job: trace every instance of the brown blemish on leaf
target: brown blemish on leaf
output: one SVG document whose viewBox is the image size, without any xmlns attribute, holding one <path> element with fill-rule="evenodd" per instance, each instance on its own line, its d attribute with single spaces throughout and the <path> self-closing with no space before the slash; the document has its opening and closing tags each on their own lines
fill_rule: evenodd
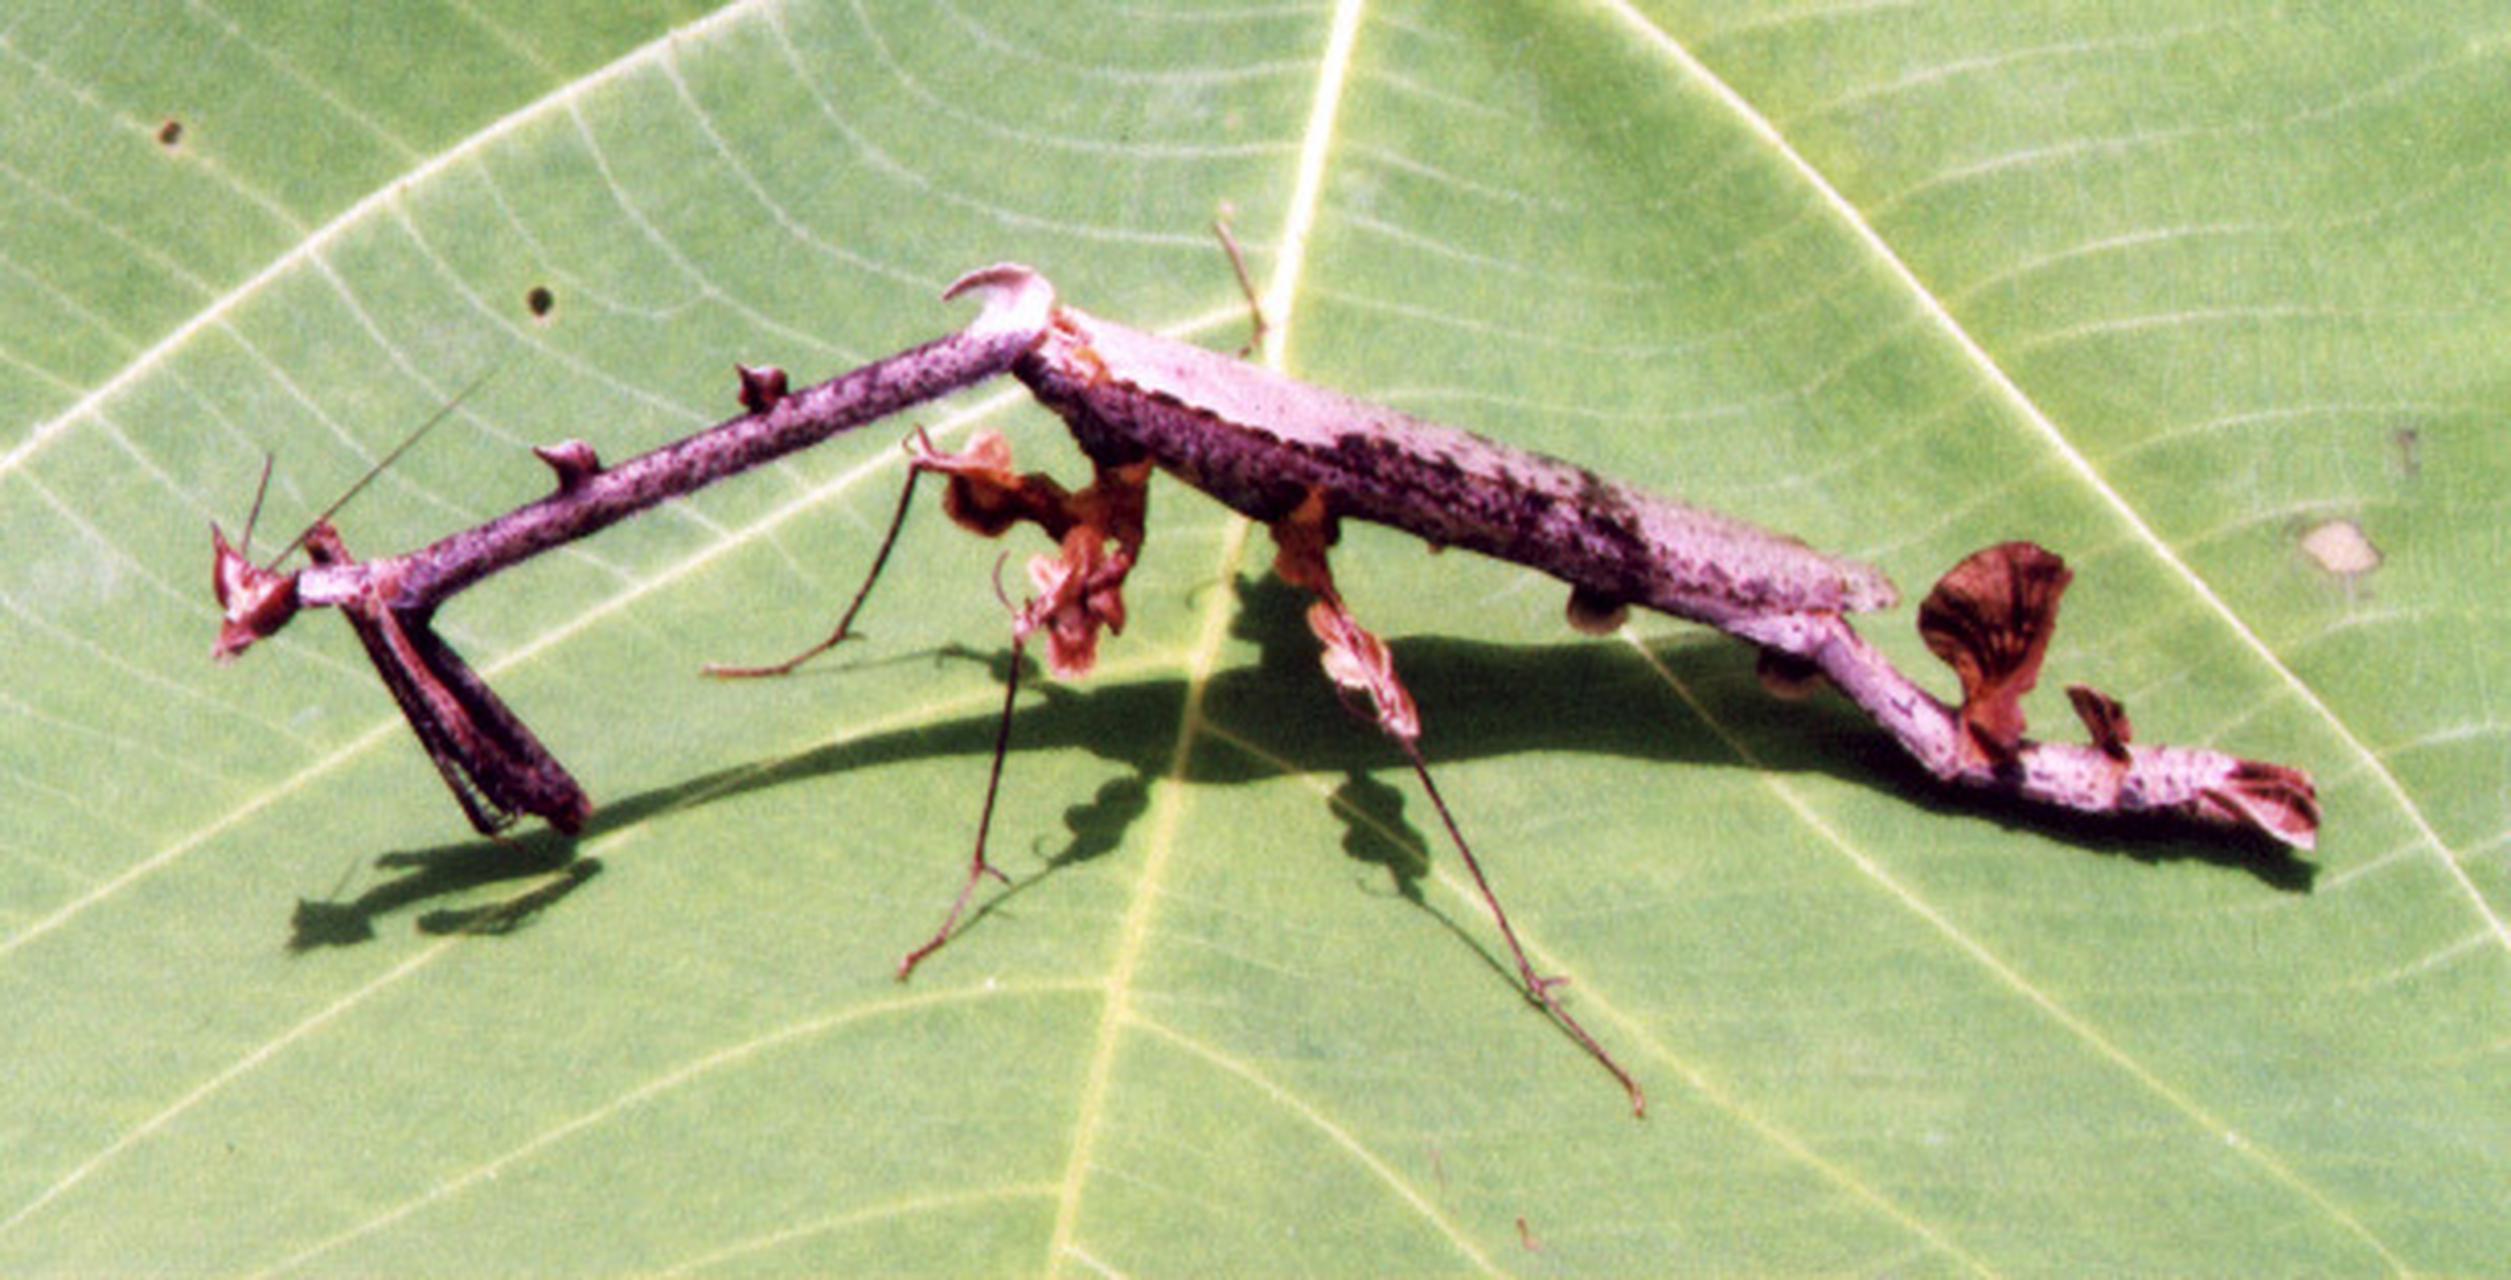
<svg viewBox="0 0 2511 1280">
<path fill-rule="evenodd" d="M 179 150 L 186 128 L 180 119 L 169 117 L 162 122 L 157 129 L 154 136 L 159 145 L 169 152 Z"/>
<path fill-rule="evenodd" d="M 2019 699 L 2033 687 L 2055 624 L 2058 602 L 2072 576 L 2060 557 L 2029 542 L 2008 542 L 1972 554 L 1944 575 L 1919 609 L 1919 630 L 1929 649 L 1954 669 L 1962 685 L 1962 755 L 1968 764 L 2004 764 L 2020 750 L 2025 722 Z"/>
<path fill-rule="evenodd" d="M 527 309 L 535 319 L 546 319 L 552 314 L 555 304 L 555 296 L 551 289 L 543 285 L 535 285 L 527 291 L 525 298 Z"/>
<path fill-rule="evenodd" d="M 2300 548 L 2320 569 L 2350 586 L 2382 565 L 2386 557 L 2368 538 L 2361 526 L 2350 520 L 2332 519 L 2310 526 L 2300 538 Z"/>
</svg>

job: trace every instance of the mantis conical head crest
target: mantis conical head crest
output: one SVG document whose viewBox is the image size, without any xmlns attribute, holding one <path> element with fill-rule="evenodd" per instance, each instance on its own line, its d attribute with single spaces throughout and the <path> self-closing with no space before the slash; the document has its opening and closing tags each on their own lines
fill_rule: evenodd
<svg viewBox="0 0 2511 1280">
<path fill-rule="evenodd" d="M 1056 299 L 1052 284 L 1032 269 L 1016 263 L 1001 263 L 971 271 L 952 283 L 942 295 L 947 301 L 973 292 L 982 303 L 979 315 L 967 326 L 967 333 L 980 336 L 1013 335 L 1030 340 L 1043 333 L 1054 311 Z"/>
</svg>

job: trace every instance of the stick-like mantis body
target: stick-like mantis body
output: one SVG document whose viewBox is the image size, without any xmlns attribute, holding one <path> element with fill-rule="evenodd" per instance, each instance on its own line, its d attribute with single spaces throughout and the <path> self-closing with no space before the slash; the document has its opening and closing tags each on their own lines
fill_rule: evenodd
<svg viewBox="0 0 2511 1280">
<path fill-rule="evenodd" d="M 1950 707 L 1908 679 L 1851 629 L 1843 614 L 1890 607 L 1897 595 L 1880 571 L 1731 518 L 1645 493 L 1576 467 L 1300 382 L 1263 368 L 1058 305 L 1047 282 L 1026 267 L 1002 264 L 963 276 L 945 296 L 976 292 L 985 306 L 969 328 L 787 396 L 780 374 L 744 370 L 744 415 L 605 471 L 580 443 L 536 451 L 559 476 L 551 496 L 406 555 L 354 562 L 324 525 L 308 531 L 314 566 L 287 575 L 252 563 L 218 537 L 216 573 L 225 619 L 215 652 L 226 659 L 281 628 L 301 605 L 340 605 L 457 797 L 483 832 L 527 811 L 574 831 L 587 807 L 572 779 L 426 624 L 443 600 L 505 567 L 742 470 L 1008 371 L 1065 420 L 1095 469 L 1080 491 L 1011 468 L 1007 444 L 988 434 L 953 455 L 911 435 L 909 486 L 872 569 L 885 564 L 918 474 L 946 475 L 951 518 L 988 536 L 1036 523 L 1058 546 L 1028 566 L 1036 594 L 1015 613 L 1015 655 L 1041 631 L 1057 674 L 1086 673 L 1100 633 L 1123 627 L 1122 587 L 1141 550 L 1148 474 L 1164 469 L 1272 530 L 1278 574 L 1315 597 L 1309 615 L 1329 675 L 1406 754 L 1507 942 L 1530 995 L 1645 1107 L 1638 1084 L 1554 997 L 1555 980 L 1536 973 L 1418 749 L 1421 720 L 1384 644 L 1359 624 L 1337 591 L 1326 558 L 1342 519 L 1366 520 L 1531 567 L 1570 584 L 1572 621 L 1608 627 L 1631 604 L 1711 625 L 1761 647 L 1768 676 L 1827 676 L 1938 779 L 2027 802 L 2098 814 L 2167 814 L 2310 847 L 2319 821 L 2312 784 L 2304 772 L 2203 750 L 2131 745 L 2125 711 L 2089 688 L 2069 691 L 2093 741 L 2066 745 L 2026 739 L 2018 698 L 2033 685 L 2069 574 L 2057 557 L 2023 542 L 1987 548 L 1948 573 L 1921 609 L 1921 632 L 1962 678 L 1963 701 Z M 959 895 L 939 929 L 900 963 L 900 977 L 950 938 L 977 884 L 994 875 L 984 849 L 1017 693 L 1016 659 L 973 855 Z M 780 672 L 846 638 L 869 579 L 830 638 L 777 667 L 711 669 L 726 676 Z"/>
<path fill-rule="evenodd" d="M 1085 452 L 1103 465 L 1146 457 L 1253 520 L 1275 526 L 1316 494 L 1329 517 L 1385 524 L 1439 545 L 1479 552 L 1550 573 L 1600 604 L 1635 604 L 1718 627 L 1769 613 L 1866 611 L 1891 606 L 1897 593 L 1880 571 L 1738 520 L 1607 480 L 1591 471 L 1271 373 L 1236 359 L 1063 307 L 1037 348 L 1013 372 L 1069 423 Z"/>
</svg>

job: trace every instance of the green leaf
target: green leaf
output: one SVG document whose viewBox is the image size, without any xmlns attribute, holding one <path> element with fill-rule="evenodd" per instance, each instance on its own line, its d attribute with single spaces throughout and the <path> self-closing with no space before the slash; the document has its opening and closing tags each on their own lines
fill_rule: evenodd
<svg viewBox="0 0 2511 1280">
<path fill-rule="evenodd" d="M 11 535 L 0 568 L 0 1271 L 1935 1272 L 2494 1271 L 2511 1252 L 2504 692 L 2511 263 L 2500 218 L 2511 101 L 2504 4 L 911 4 L 672 6 L 18 5 L 0 28 L 0 517 Z M 2209 745 L 2314 771 L 2327 829 L 2305 865 L 2193 835 L 2035 821 L 1933 792 L 1839 701 L 1771 702 L 1739 645 L 1649 617 L 1619 641 L 1570 637 L 1549 579 L 1353 528 L 1336 570 L 1420 698 L 1433 768 L 1518 924 L 1579 1015 L 1650 1090 L 1648 1119 L 1519 995 L 1489 920 L 1399 755 L 1336 704 L 1262 533 L 1164 482 L 1126 631 L 1089 682 L 1023 688 L 994 834 L 1014 881 L 906 985 L 890 967 L 937 923 L 964 866 L 988 767 L 1017 562 L 921 511 L 866 619 L 872 637 L 781 683 L 705 682 L 700 662 L 777 657 L 822 632 L 861 576 L 901 478 L 898 421 L 825 446 L 482 584 L 438 618 L 600 805 L 583 838 L 472 842 L 345 629 L 319 614 L 218 670 L 204 526 L 241 524 L 265 450 L 277 460 L 257 544 L 268 552 L 473 378 L 490 381 L 340 518 L 353 551 L 405 550 L 538 495 L 549 479 L 522 447 L 576 436 L 621 459 L 733 413 L 734 360 L 819 379 L 959 324 L 938 289 L 970 266 L 1021 260 L 1096 313 L 1231 348 L 1245 312 L 1204 224 L 1227 207 L 1294 373 L 1731 511 L 1883 566 L 1912 600 L 1967 551 L 2014 537 L 2060 550 L 2078 574 L 2033 712 L 2043 734 L 2073 735 L 2058 686 L 2089 682 L 2124 700 L 2144 741 Z M 1080 475 L 1058 424 L 1006 384 L 918 416 L 946 440 L 1001 429 L 1025 464 Z M 1940 678 L 1902 607 L 1863 626 L 1904 667 Z M 417 927 L 549 890 L 502 933 Z M 2350 526 L 2381 558 L 2339 575 L 2312 556 Z"/>
</svg>

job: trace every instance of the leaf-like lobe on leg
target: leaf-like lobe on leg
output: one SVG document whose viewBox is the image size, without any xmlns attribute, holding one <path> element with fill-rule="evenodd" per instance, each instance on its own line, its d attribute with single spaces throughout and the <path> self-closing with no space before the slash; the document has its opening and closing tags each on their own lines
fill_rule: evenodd
<svg viewBox="0 0 2511 1280">
<path fill-rule="evenodd" d="M 1080 678 L 1094 670 L 1099 633 L 1120 634 L 1127 618 L 1121 590 L 1131 563 L 1128 553 L 1108 549 L 1108 534 L 1093 523 L 1079 523 L 1064 536 L 1057 555 L 1032 556 L 1027 569 L 1036 595 L 1018 614 L 1014 627 L 1021 638 L 1042 631 L 1048 638 L 1048 669 L 1061 678 Z"/>
<path fill-rule="evenodd" d="M 2240 760 L 2220 783 L 2203 791 L 2193 807 L 2200 817 L 2236 826 L 2248 826 L 2300 849 L 2314 849 L 2320 816 L 2312 778 L 2302 770 L 2269 762 Z"/>
<path fill-rule="evenodd" d="M 1395 671 L 1391 653 L 1382 640 L 1359 624 L 1339 597 L 1326 555 L 1338 537 L 1338 526 L 1321 491 L 1312 491 L 1293 512 L 1269 526 L 1277 545 L 1274 572 L 1288 584 L 1309 591 L 1315 598 L 1306 616 L 1311 630 L 1323 647 L 1321 658 L 1325 674 L 1344 694 L 1357 693 L 1368 699 L 1371 719 L 1386 733 L 1409 746 L 1420 739 L 1421 723 L 1417 707 Z"/>
<path fill-rule="evenodd" d="M 2066 689 L 2071 704 L 2090 735 L 2093 745 L 2112 760 L 2126 764 L 2132 756 L 2129 746 L 2133 728 L 2123 705 L 2112 697 L 2088 686 L 2074 685 Z"/>
<path fill-rule="evenodd" d="M 1954 669 L 1962 685 L 1962 752 L 1970 762 L 2000 765 L 2012 760 L 2021 747 L 2025 720 L 2019 699 L 2034 686 L 2055 623 L 2058 603 L 2072 576 L 2060 557 L 2030 542 L 2002 543 L 1971 554 L 1945 575 L 1919 608 L 1919 630 L 1929 649 Z"/>
<path fill-rule="evenodd" d="M 1073 495 L 1043 473 L 1017 473 L 1012 468 L 1012 454 L 1007 440 L 999 432 L 979 431 L 959 453 L 941 453 L 920 430 L 908 442 L 911 466 L 947 477 L 944 512 L 957 526 L 986 537 L 997 537 L 1023 521 L 1036 523 L 1049 537 L 1060 542 L 1078 519 L 1073 511 Z"/>
</svg>

